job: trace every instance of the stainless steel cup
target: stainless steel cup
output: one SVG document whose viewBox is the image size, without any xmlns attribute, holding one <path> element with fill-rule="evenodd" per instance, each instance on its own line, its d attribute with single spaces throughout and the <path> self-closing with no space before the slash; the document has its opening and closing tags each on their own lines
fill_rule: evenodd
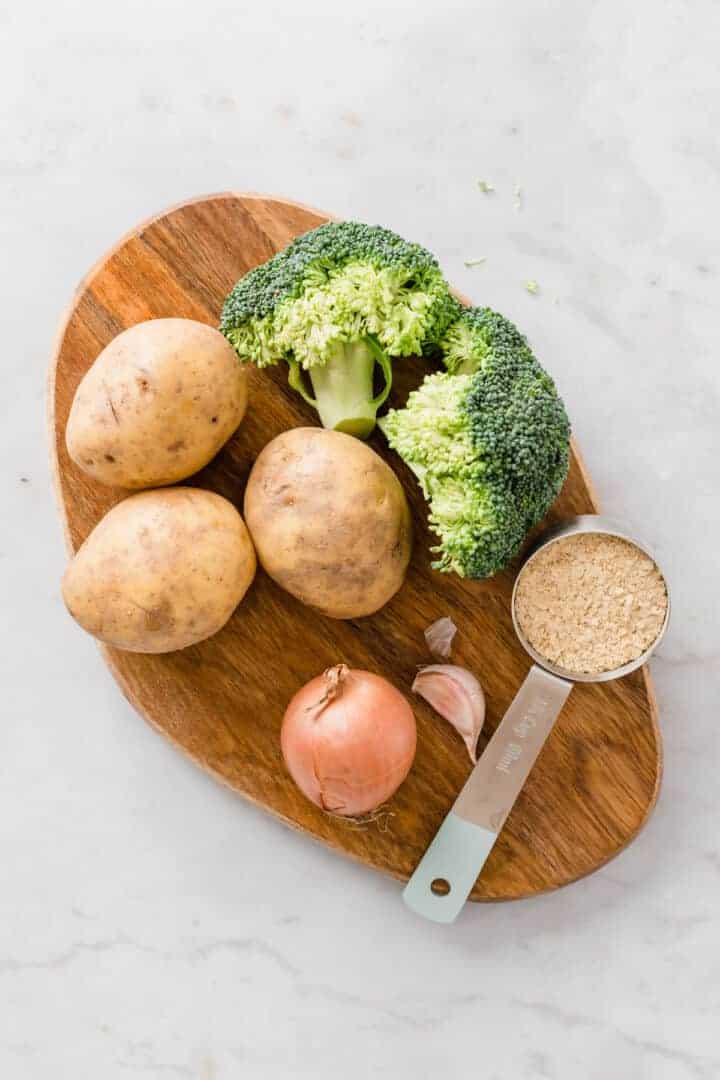
<svg viewBox="0 0 720 1080">
<path fill-rule="evenodd" d="M 669 593 L 665 620 L 656 640 L 641 656 L 617 669 L 597 674 L 572 672 L 553 665 L 533 648 L 523 633 L 516 615 L 517 588 L 524 569 L 543 548 L 576 533 L 599 533 L 619 537 L 633 544 L 655 561 L 653 553 L 615 521 L 600 515 L 583 515 L 569 520 L 543 534 L 526 558 L 516 580 L 512 596 L 512 619 L 518 639 L 534 661 L 529 673 L 403 892 L 404 902 L 419 914 L 436 922 L 451 923 L 460 912 L 575 682 L 601 682 L 622 677 L 643 665 L 662 640 L 667 628 L 670 611 Z"/>
</svg>

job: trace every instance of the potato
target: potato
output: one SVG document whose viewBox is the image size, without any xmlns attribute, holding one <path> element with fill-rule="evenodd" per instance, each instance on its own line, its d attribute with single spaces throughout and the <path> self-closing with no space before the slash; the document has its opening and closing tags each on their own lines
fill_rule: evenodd
<svg viewBox="0 0 720 1080">
<path fill-rule="evenodd" d="M 255 551 L 241 516 L 230 502 L 214 493 L 186 486 L 137 493 L 116 504 L 102 519 L 80 547 L 66 571 L 62 588 L 64 601 L 71 615 L 83 628 L 98 639 L 119 648 L 135 652 L 160 653 L 184 648 L 214 634 L 225 624 L 251 584 L 256 570 Z"/>
<path fill-rule="evenodd" d="M 229 343 L 216 329 L 193 320 L 170 318 L 142 322 L 119 334 L 98 356 L 77 387 L 66 429 L 66 443 L 71 459 L 84 471 L 104 484 L 134 489 L 175 483 L 204 467 L 233 433 L 244 416 L 247 402 L 246 373 Z"/>
<path fill-rule="evenodd" d="M 371 614 L 383 606 L 402 585 L 411 552 L 411 517 L 402 487 L 390 467 L 364 443 L 348 435 L 318 428 L 297 428 L 279 435 L 264 448 L 251 471 L 245 495 L 244 514 L 262 566 L 279 585 L 303 602 L 332 617 L 346 619 Z"/>
</svg>

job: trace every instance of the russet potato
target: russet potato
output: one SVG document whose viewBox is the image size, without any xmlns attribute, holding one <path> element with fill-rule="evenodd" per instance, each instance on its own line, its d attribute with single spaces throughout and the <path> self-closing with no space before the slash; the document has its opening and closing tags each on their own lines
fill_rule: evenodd
<svg viewBox="0 0 720 1080">
<path fill-rule="evenodd" d="M 146 321 L 125 330 L 106 346 L 86 373 L 76 391 L 66 427 L 66 443 L 71 459 L 85 472 L 105 485 L 136 489 L 175 483 L 197 472 L 211 460 L 240 424 L 247 406 L 246 373 L 232 347 L 220 332 L 205 324 L 190 319 L 166 318 Z"/>
<path fill-rule="evenodd" d="M 412 532 L 410 512 L 401 484 L 391 469 L 368 445 L 346 434 L 318 428 L 296 428 L 280 434 L 263 449 L 252 468 L 245 494 L 244 515 L 262 567 L 276 582 L 299 600 L 334 618 L 349 619 L 373 613 L 383 606 L 402 586 L 411 553 Z"/>
<path fill-rule="evenodd" d="M 226 623 L 252 583 L 256 567 L 255 551 L 241 515 L 228 500 L 212 492 L 186 487 L 137 492 L 115 505 L 96 526 L 74 556 L 65 573 L 62 588 L 64 601 L 71 615 L 89 634 L 118 648 L 136 652 L 159 653 L 185 648 L 214 634 Z"/>
</svg>

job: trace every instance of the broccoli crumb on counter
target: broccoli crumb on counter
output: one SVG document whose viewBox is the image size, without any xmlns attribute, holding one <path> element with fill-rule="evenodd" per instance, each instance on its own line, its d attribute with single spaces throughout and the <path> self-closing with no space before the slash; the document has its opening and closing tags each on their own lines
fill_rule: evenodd
<svg viewBox="0 0 720 1080">
<path fill-rule="evenodd" d="M 463 312 L 441 341 L 447 372 L 429 375 L 403 409 L 393 410 L 379 423 L 392 448 L 398 452 L 418 478 L 430 508 L 429 522 L 439 538 L 435 568 L 473 578 L 485 578 L 501 570 L 516 554 L 528 530 L 543 517 L 561 489 L 568 470 L 570 426 L 565 409 L 552 380 L 532 354 L 524 337 L 508 319 L 486 308 L 471 308 Z"/>
<path fill-rule="evenodd" d="M 392 382 L 391 358 L 419 355 L 437 346 L 448 325 L 458 316 L 459 304 L 452 296 L 435 258 L 427 250 L 381 227 L 350 221 L 325 224 L 297 238 L 285 249 L 243 277 L 228 296 L 222 312 L 220 327 L 243 361 L 250 361 L 261 367 L 286 360 L 290 369 L 289 384 L 317 409 L 324 427 L 367 438 L 373 429 L 377 410 L 387 398 Z M 372 386 L 375 364 L 383 370 L 384 388 L 376 397 Z M 310 387 L 306 384 L 303 369 L 308 373 Z"/>
</svg>

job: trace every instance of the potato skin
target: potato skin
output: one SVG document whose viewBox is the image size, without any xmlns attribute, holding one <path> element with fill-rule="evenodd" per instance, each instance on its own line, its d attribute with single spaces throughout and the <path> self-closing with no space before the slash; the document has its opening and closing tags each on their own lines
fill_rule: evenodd
<svg viewBox="0 0 720 1080">
<path fill-rule="evenodd" d="M 410 512 L 400 482 L 387 464 L 363 442 L 346 434 L 318 428 L 296 428 L 280 434 L 263 449 L 251 472 L 245 494 L 244 513 L 261 565 L 276 582 L 302 602 L 333 618 L 348 619 L 371 614 L 383 606 L 402 585 L 411 553 L 412 531 Z"/>
<path fill-rule="evenodd" d="M 134 652 L 161 653 L 184 648 L 214 634 L 225 624 L 251 584 L 256 570 L 256 556 L 246 526 L 232 503 L 217 494 L 186 486 L 137 493 L 116 504 L 90 533 L 67 568 L 62 585 L 63 598 L 70 614 L 88 633 L 115 647 Z"/>
<path fill-rule="evenodd" d="M 189 319 L 169 318 L 144 321 L 119 334 L 99 355 L 78 385 L 67 422 L 66 443 L 71 458 L 81 469 L 103 484 L 135 489 L 175 483 L 206 466 L 239 425 L 247 407 L 247 376 L 228 340 L 212 327 Z"/>
</svg>

